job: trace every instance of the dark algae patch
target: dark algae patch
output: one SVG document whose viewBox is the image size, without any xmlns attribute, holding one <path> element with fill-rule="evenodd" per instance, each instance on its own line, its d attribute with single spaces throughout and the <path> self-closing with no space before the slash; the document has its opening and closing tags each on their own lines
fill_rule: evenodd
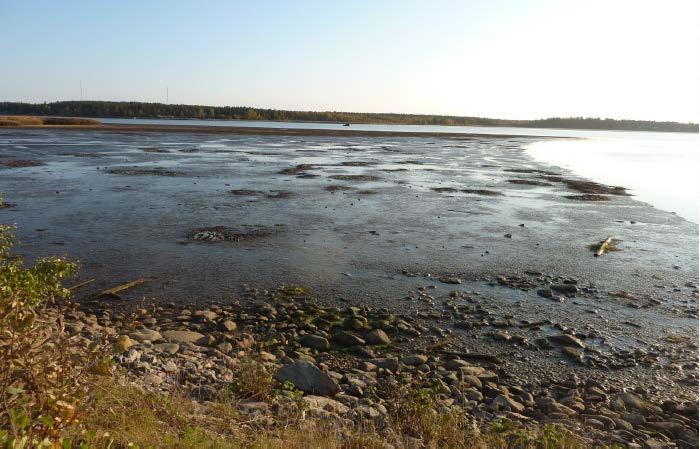
<svg viewBox="0 0 700 449">
<path fill-rule="evenodd" d="M 21 159 L 12 159 L 10 160 L 4 160 L 0 161 L 0 165 L 9 168 L 20 168 L 41 166 L 45 164 L 40 161 L 35 160 Z"/>
<path fill-rule="evenodd" d="M 296 166 L 283 169 L 278 172 L 279 174 L 290 175 L 299 175 L 303 174 L 307 171 L 315 168 L 315 165 L 311 164 L 300 164 Z"/>
<path fill-rule="evenodd" d="M 349 181 L 356 181 L 360 182 L 365 181 L 377 181 L 381 179 L 377 176 L 369 175 L 333 175 L 329 177 L 336 180 Z"/>
<path fill-rule="evenodd" d="M 170 151 L 169 150 L 156 147 L 144 147 L 146 148 L 141 148 L 142 151 L 148 153 L 170 153 Z"/>
<path fill-rule="evenodd" d="M 608 186 L 589 181 L 569 180 L 565 179 L 562 181 L 568 188 L 582 193 L 593 194 L 628 195 L 625 188 L 616 186 Z"/>
<path fill-rule="evenodd" d="M 605 201 L 609 201 L 610 197 L 605 195 L 589 194 L 584 194 L 580 195 L 565 195 L 565 198 L 573 200 L 582 201 L 589 201 L 594 202 Z"/>
<path fill-rule="evenodd" d="M 258 192 L 254 190 L 240 189 L 233 189 L 235 190 L 230 190 L 231 195 L 242 196 L 248 196 L 257 195 Z"/>
<path fill-rule="evenodd" d="M 473 194 L 485 196 L 504 196 L 501 192 L 483 189 L 461 189 L 460 191 L 464 193 L 471 194 Z"/>
<path fill-rule="evenodd" d="M 161 168 L 156 167 L 152 168 L 132 167 L 118 167 L 107 170 L 108 173 L 121 175 L 134 176 L 144 176 L 148 175 L 153 176 L 158 176 L 171 177 L 182 176 L 185 174 L 183 172 Z"/>
<path fill-rule="evenodd" d="M 237 242 L 270 236 L 273 233 L 268 229 L 261 226 L 254 226 L 244 230 L 241 230 L 223 226 L 216 226 L 214 227 L 202 227 L 193 229 L 188 233 L 187 238 L 194 241 L 214 243 L 219 242 Z"/>
<path fill-rule="evenodd" d="M 523 179 L 509 179 L 508 182 L 514 184 L 521 185 L 542 186 L 552 186 L 552 184 L 547 182 L 531 180 Z"/>
<path fill-rule="evenodd" d="M 439 193 L 451 193 L 459 191 L 455 188 L 449 187 L 435 187 L 430 189 L 432 190 Z"/>
<path fill-rule="evenodd" d="M 344 191 L 353 190 L 353 188 L 348 186 L 342 185 L 329 185 L 324 188 L 324 190 L 331 192 L 340 191 Z"/>
</svg>

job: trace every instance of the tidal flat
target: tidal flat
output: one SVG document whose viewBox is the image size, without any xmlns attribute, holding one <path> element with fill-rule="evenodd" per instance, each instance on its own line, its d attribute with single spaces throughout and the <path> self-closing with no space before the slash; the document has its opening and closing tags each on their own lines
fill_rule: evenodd
<svg viewBox="0 0 700 449">
<path fill-rule="evenodd" d="M 437 345 L 461 353 L 488 354 L 492 370 L 511 385 L 554 385 L 576 376 L 584 384 L 601 385 L 608 395 L 629 390 L 658 405 L 668 400 L 698 402 L 698 225 L 638 201 L 621 186 L 603 186 L 531 159 L 522 148 L 540 138 L 520 136 L 412 136 L 383 134 L 263 133 L 188 132 L 120 129 L 107 132 L 96 130 L 0 129 L 0 191 L 11 206 L 0 209 L 0 222 L 16 224 L 19 241 L 15 251 L 30 260 L 49 254 L 63 254 L 81 262 L 80 280 L 96 278 L 77 298 L 135 279 L 147 281 L 110 301 L 133 303 L 143 300 L 196 308 L 257 300 L 255 294 L 284 285 L 304 285 L 324 307 L 368 307 L 411 318 L 420 332 L 395 343 L 411 353 L 428 352 Z M 615 250 L 596 258 L 590 248 L 612 235 Z M 682 425 L 697 431 L 697 418 Z"/>
</svg>

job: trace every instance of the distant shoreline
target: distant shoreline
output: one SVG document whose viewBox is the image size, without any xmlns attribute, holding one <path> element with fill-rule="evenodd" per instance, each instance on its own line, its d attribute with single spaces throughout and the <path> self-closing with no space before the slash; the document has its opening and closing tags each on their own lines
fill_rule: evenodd
<svg viewBox="0 0 700 449">
<path fill-rule="evenodd" d="M 477 133 L 420 132 L 394 131 L 373 131 L 342 129 L 335 130 L 323 129 L 279 128 L 249 127 L 237 127 L 194 125 L 183 125 L 101 124 L 99 125 L 26 125 L 7 127 L 0 127 L 0 130 L 33 129 L 68 130 L 132 133 L 148 133 L 153 132 L 170 133 L 231 134 L 246 135 L 311 136 L 346 136 L 369 137 L 413 137 L 466 138 L 527 138 L 531 139 L 568 138 L 556 136 L 542 136 Z"/>
<path fill-rule="evenodd" d="M 112 101 L 59 101 L 50 103 L 0 102 L 0 114 L 77 117 L 99 117 L 183 120 L 193 119 L 206 120 L 256 120 L 282 122 L 307 122 L 349 124 L 408 125 L 512 127 L 540 129 L 564 129 L 613 130 L 667 132 L 699 132 L 698 124 L 669 121 L 636 120 L 593 117 L 555 117 L 536 119 L 500 119 L 484 117 L 425 114 L 352 112 L 334 111 L 300 111 L 240 106 L 218 106 Z"/>
</svg>

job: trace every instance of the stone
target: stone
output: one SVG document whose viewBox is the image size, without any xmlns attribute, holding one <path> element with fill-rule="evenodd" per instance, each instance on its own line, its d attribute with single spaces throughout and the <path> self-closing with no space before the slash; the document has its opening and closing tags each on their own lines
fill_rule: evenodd
<svg viewBox="0 0 700 449">
<path fill-rule="evenodd" d="M 311 395 L 307 395 L 302 398 L 302 401 L 312 408 L 318 408 L 341 415 L 343 415 L 349 412 L 350 408 L 342 403 L 336 400 L 321 396 Z"/>
<path fill-rule="evenodd" d="M 365 335 L 365 340 L 368 344 L 373 345 L 387 345 L 391 343 L 391 341 L 389 337 L 383 330 L 379 329 L 374 329 Z"/>
<path fill-rule="evenodd" d="M 401 361 L 404 365 L 411 366 L 416 366 L 426 364 L 428 360 L 427 356 L 419 354 L 413 354 L 415 355 L 410 355 L 402 358 Z"/>
<path fill-rule="evenodd" d="M 340 392 L 340 388 L 337 382 L 311 363 L 304 361 L 296 361 L 296 362 L 286 365 L 278 369 L 275 373 L 275 379 L 282 383 L 289 381 L 297 388 L 308 394 L 314 394 L 324 396 L 331 396 Z"/>
<path fill-rule="evenodd" d="M 129 334 L 129 337 L 139 342 L 149 341 L 150 342 L 157 342 L 163 339 L 162 335 L 158 331 L 147 329 L 140 329 Z"/>
<path fill-rule="evenodd" d="M 176 354 L 179 350 L 180 346 L 176 343 L 161 343 L 154 346 L 157 349 L 163 352 L 165 352 L 171 354 Z"/>
<path fill-rule="evenodd" d="M 233 332 L 237 329 L 237 325 L 234 321 L 230 320 L 226 320 L 221 323 L 221 326 L 222 330 L 229 332 Z"/>
<path fill-rule="evenodd" d="M 574 294 L 578 293 L 579 290 L 577 286 L 572 284 L 555 284 L 550 287 L 552 290 L 567 294 Z"/>
<path fill-rule="evenodd" d="M 492 402 L 494 404 L 500 407 L 504 408 L 508 408 L 512 411 L 519 413 L 525 412 L 525 406 L 511 398 L 503 394 L 499 394 L 501 395 L 496 396 Z"/>
<path fill-rule="evenodd" d="M 307 334 L 300 339 L 300 344 L 305 347 L 306 347 L 320 351 L 325 351 L 330 349 L 330 345 L 329 341 L 325 338 L 317 335 Z"/>
<path fill-rule="evenodd" d="M 200 311 L 195 311 L 194 316 L 202 319 L 205 321 L 214 321 L 218 316 L 216 313 L 210 310 L 202 310 Z"/>
<path fill-rule="evenodd" d="M 339 331 L 332 336 L 332 340 L 336 343 L 343 346 L 360 346 L 365 344 L 365 340 L 364 340 L 349 332 Z"/>
<path fill-rule="evenodd" d="M 663 412 L 661 408 L 649 402 L 644 400 L 638 396 L 631 393 L 622 393 L 616 398 L 622 401 L 627 409 L 632 411 L 636 411 L 644 415 L 657 414 L 662 414 Z"/>
<path fill-rule="evenodd" d="M 562 348 L 562 352 L 568 357 L 573 360 L 579 363 L 583 363 L 583 352 L 579 349 L 567 346 L 567 347 Z"/>
<path fill-rule="evenodd" d="M 191 343 L 197 345 L 202 345 L 208 343 L 208 338 L 202 334 L 198 332 L 183 330 L 171 330 L 162 332 L 162 336 L 166 341 L 174 343 Z"/>
<path fill-rule="evenodd" d="M 384 358 L 378 358 L 369 360 L 369 362 L 379 368 L 386 369 L 393 372 L 397 372 L 399 368 L 399 362 L 398 358 L 394 357 L 388 357 Z"/>
<path fill-rule="evenodd" d="M 578 338 L 571 335 L 562 333 L 562 334 L 553 335 L 548 337 L 549 340 L 564 346 L 573 347 L 585 348 L 585 344 Z"/>
</svg>

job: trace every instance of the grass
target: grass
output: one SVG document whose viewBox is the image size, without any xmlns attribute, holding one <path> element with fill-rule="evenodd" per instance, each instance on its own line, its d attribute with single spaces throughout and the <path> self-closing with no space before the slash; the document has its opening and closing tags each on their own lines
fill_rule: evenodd
<svg viewBox="0 0 700 449">
<path fill-rule="evenodd" d="M 228 449 L 250 448 L 271 449 L 307 449 L 322 448 L 335 449 L 386 448 L 388 443 L 399 449 L 411 446 L 412 439 L 421 438 L 427 448 L 488 449 L 583 449 L 590 446 L 561 426 L 551 425 L 530 429 L 509 420 L 496 421 L 484 434 L 472 427 L 467 415 L 455 407 L 451 412 L 435 412 L 434 396 L 428 391 L 416 390 L 405 392 L 386 426 L 380 426 L 369 421 L 348 425 L 339 425 L 331 420 L 304 419 L 304 414 L 292 414 L 285 418 L 276 418 L 272 424 L 263 416 L 242 415 L 236 408 L 236 401 L 200 403 L 193 402 L 183 394 L 163 394 L 146 391 L 132 385 L 121 385 L 115 382 L 103 382 L 95 385 L 95 401 L 82 420 L 82 427 L 91 431 L 77 431 L 68 437 L 73 442 L 80 442 L 87 448 L 163 448 L 186 449 L 195 448 Z"/>
<path fill-rule="evenodd" d="M 100 125 L 99 121 L 91 119 L 67 117 L 49 117 L 27 116 L 0 116 L 0 127 L 11 127 L 34 126 L 83 126 Z"/>
</svg>

